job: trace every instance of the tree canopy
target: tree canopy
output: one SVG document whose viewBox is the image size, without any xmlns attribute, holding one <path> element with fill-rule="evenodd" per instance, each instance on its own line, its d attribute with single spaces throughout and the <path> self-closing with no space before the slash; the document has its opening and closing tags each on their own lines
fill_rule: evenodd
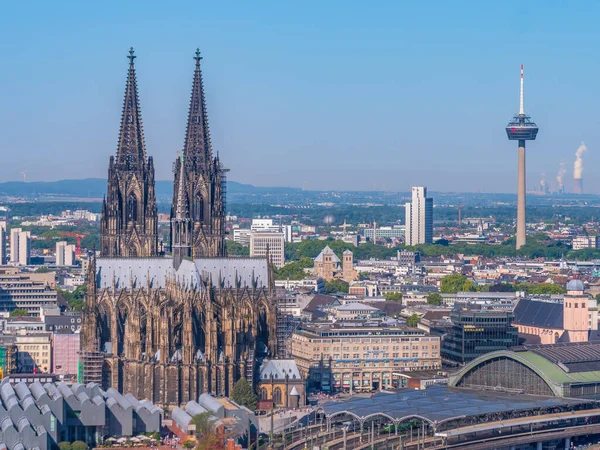
<svg viewBox="0 0 600 450">
<path fill-rule="evenodd" d="M 278 269 L 275 270 L 275 279 L 282 280 L 300 280 L 305 278 L 308 274 L 303 270 L 306 268 L 312 268 L 314 264 L 313 259 L 305 257 L 300 260 L 295 262 L 291 262 Z"/>
<path fill-rule="evenodd" d="M 440 294 L 436 292 L 431 292 L 427 297 L 427 303 L 431 305 L 440 306 L 443 302 L 443 298 Z"/>
<path fill-rule="evenodd" d="M 9 313 L 10 317 L 23 317 L 28 316 L 28 310 L 23 308 L 16 308 Z"/>
<path fill-rule="evenodd" d="M 349 289 L 349 284 L 341 280 L 337 279 L 332 280 L 324 282 L 325 286 L 325 290 L 326 294 L 339 293 L 348 293 Z"/>
<path fill-rule="evenodd" d="M 70 309 L 77 311 L 82 311 L 84 302 L 84 298 L 87 288 L 85 284 L 79 286 L 72 292 L 70 292 L 65 290 L 57 289 L 57 292 L 64 297 L 68 304 Z"/>
<path fill-rule="evenodd" d="M 195 415 L 192 419 L 190 423 L 196 426 L 196 434 L 201 436 L 205 436 L 210 434 L 212 430 L 212 422 L 216 420 L 216 417 L 210 412 L 206 412 Z"/>
<path fill-rule="evenodd" d="M 474 285 L 473 281 L 467 279 L 467 277 L 461 274 L 456 273 L 448 275 L 441 279 L 440 293 L 453 293 L 470 291 L 474 291 Z"/>
<path fill-rule="evenodd" d="M 71 450 L 88 450 L 89 447 L 88 446 L 85 442 L 78 440 L 76 441 L 74 441 L 71 445 Z"/>
<path fill-rule="evenodd" d="M 227 254 L 230 256 L 249 256 L 249 246 L 245 246 L 233 241 L 234 240 L 227 240 L 226 243 Z"/>
<path fill-rule="evenodd" d="M 421 320 L 420 316 L 415 313 L 414 313 L 406 319 L 407 325 L 411 327 L 416 327 L 420 321 Z"/>
<path fill-rule="evenodd" d="M 251 385 L 245 378 L 240 378 L 234 385 L 231 396 L 234 401 L 239 404 L 248 408 L 253 411 L 257 408 L 257 397 Z"/>
<path fill-rule="evenodd" d="M 530 295 L 543 295 L 564 294 L 566 291 L 566 289 L 560 285 L 556 284 L 546 283 L 535 284 L 524 282 L 516 285 L 516 291 L 524 291 Z"/>
<path fill-rule="evenodd" d="M 395 292 L 393 293 L 388 293 L 384 295 L 387 301 L 402 302 L 403 296 L 401 292 Z"/>
</svg>

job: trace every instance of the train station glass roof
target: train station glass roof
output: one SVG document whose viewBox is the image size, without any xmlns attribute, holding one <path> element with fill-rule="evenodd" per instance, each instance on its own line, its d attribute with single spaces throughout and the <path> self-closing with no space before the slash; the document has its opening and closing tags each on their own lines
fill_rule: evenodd
<svg viewBox="0 0 600 450">
<path fill-rule="evenodd" d="M 327 402 L 321 408 L 327 417 L 331 418 L 340 415 L 349 414 L 360 420 L 364 420 L 377 416 L 383 416 L 395 421 L 408 420 L 412 418 L 421 418 L 434 424 L 470 416 L 556 407 L 567 407 L 592 402 L 586 399 L 568 399 L 556 397 L 544 397 L 493 391 L 478 391 L 456 388 L 452 388 L 442 385 L 435 385 L 423 390 L 403 389 L 393 392 L 380 392 L 369 397 L 355 396 L 347 399 Z"/>
</svg>

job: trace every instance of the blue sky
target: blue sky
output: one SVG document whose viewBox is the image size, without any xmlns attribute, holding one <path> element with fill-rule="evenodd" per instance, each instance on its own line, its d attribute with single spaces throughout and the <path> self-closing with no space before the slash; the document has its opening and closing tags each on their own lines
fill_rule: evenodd
<svg viewBox="0 0 600 450">
<path fill-rule="evenodd" d="M 4 2 L 0 16 L 0 151 L 0 181 L 23 179 L 19 172 L 26 169 L 30 181 L 106 176 L 109 155 L 115 153 L 126 72 L 128 47 L 134 47 L 148 154 L 154 155 L 157 179 L 170 179 L 172 162 L 182 145 L 193 70 L 193 51 L 199 46 L 204 55 L 203 68 L 214 149 L 231 170 L 229 179 L 258 185 L 291 186 L 319 189 L 404 190 L 417 183 L 440 191 L 516 192 L 516 146 L 505 138 L 504 126 L 518 109 L 518 64 L 525 63 L 525 108 L 541 128 L 537 140 L 528 146 L 528 184 L 534 186 L 543 172 L 552 185 L 562 159 L 567 164 L 566 188 L 571 190 L 574 153 L 583 139 L 589 148 L 584 157 L 584 184 L 587 192 L 600 192 L 599 48 L 599 2 L 501 1 L 420 2 L 384 1 L 162 2 L 138 1 L 68 2 Z"/>
</svg>

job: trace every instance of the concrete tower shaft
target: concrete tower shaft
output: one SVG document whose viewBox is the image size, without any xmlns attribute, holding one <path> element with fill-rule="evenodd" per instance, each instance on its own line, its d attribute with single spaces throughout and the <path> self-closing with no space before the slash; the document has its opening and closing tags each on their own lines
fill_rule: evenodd
<svg viewBox="0 0 600 450">
<path fill-rule="evenodd" d="M 517 223 L 516 248 L 518 249 L 526 244 L 526 163 L 525 140 L 535 140 L 538 131 L 538 127 L 524 111 L 524 66 L 521 64 L 520 80 L 519 113 L 515 115 L 506 127 L 507 136 L 509 140 L 518 140 L 518 174 Z"/>
</svg>

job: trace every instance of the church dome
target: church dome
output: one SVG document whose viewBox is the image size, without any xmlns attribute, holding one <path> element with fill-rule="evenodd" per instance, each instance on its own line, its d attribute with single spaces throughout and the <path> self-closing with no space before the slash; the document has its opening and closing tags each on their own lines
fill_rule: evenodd
<svg viewBox="0 0 600 450">
<path fill-rule="evenodd" d="M 580 279 L 574 279 L 570 280 L 567 284 L 567 291 L 582 291 L 584 290 L 584 286 Z"/>
</svg>

